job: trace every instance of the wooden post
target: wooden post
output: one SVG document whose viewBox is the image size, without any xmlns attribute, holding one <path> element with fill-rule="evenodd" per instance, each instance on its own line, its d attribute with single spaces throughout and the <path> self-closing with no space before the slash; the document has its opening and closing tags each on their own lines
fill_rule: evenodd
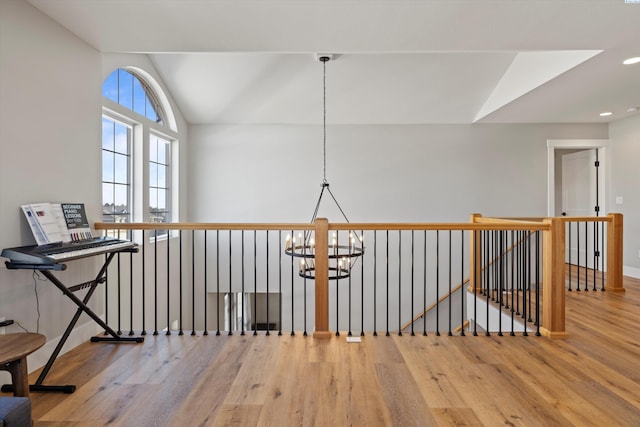
<svg viewBox="0 0 640 427">
<path fill-rule="evenodd" d="M 314 338 L 321 338 L 326 339 L 331 338 L 332 335 L 329 330 L 329 296 L 328 275 L 329 271 L 328 252 L 328 220 L 324 218 L 318 218 L 315 222 L 315 329 L 313 335 Z"/>
<path fill-rule="evenodd" d="M 551 229 L 543 231 L 543 278 L 542 301 L 542 324 L 540 328 L 541 334 L 551 339 L 566 338 L 567 334 L 565 330 L 565 222 L 560 218 L 545 218 L 544 223 L 549 225 Z"/>
<path fill-rule="evenodd" d="M 619 213 L 613 213 L 608 215 L 612 219 L 607 225 L 607 268 L 605 289 L 608 291 L 619 292 L 625 292 L 623 285 L 623 215 Z"/>
<path fill-rule="evenodd" d="M 468 289 L 471 292 L 479 292 L 482 290 L 481 285 L 482 262 L 481 255 L 481 232 L 479 231 L 471 230 L 470 235 L 470 285 Z M 476 214 L 471 214 L 470 221 L 472 223 L 477 223 L 476 218 L 481 217 L 481 214 L 474 213 Z"/>
</svg>

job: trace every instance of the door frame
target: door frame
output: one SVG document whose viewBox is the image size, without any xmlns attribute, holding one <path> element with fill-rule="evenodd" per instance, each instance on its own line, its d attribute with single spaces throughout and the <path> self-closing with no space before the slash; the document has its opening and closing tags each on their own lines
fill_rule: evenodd
<svg viewBox="0 0 640 427">
<path fill-rule="evenodd" d="M 567 149 L 590 149 L 597 148 L 600 165 L 599 174 L 599 179 L 601 190 L 599 196 L 599 203 L 601 207 L 601 212 L 608 212 L 607 188 L 609 180 L 609 172 L 607 150 L 609 143 L 609 139 L 555 139 L 551 140 L 547 140 L 547 170 L 548 174 L 547 191 L 547 216 L 551 217 L 555 217 L 555 197 L 556 181 L 555 172 L 556 150 Z"/>
</svg>

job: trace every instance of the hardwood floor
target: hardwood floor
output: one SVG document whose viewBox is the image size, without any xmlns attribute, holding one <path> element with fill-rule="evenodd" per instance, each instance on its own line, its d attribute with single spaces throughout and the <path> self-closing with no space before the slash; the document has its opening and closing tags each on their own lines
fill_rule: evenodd
<svg viewBox="0 0 640 427">
<path fill-rule="evenodd" d="M 78 385 L 75 394 L 32 393 L 35 427 L 116 425 L 121 426 L 347 426 L 428 425 L 603 426 L 639 426 L 640 422 L 640 280 L 625 278 L 626 293 L 600 292 L 567 292 L 567 340 L 551 341 L 541 337 L 455 336 L 365 336 L 362 343 L 347 343 L 344 335 L 324 341 L 298 335 L 294 336 L 226 336 L 147 336 L 143 344 L 86 343 L 58 359 L 45 383 Z M 37 372 L 31 375 L 32 383 L 37 377 Z"/>
</svg>

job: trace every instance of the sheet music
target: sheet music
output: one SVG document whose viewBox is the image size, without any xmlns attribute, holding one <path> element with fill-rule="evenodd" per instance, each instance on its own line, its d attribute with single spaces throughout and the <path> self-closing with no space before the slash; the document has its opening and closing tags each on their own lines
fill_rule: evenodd
<svg viewBox="0 0 640 427">
<path fill-rule="evenodd" d="M 92 238 L 93 236 L 87 218 L 83 203 L 65 203 L 61 204 L 43 203 L 36 203 L 20 206 L 31 229 L 37 244 L 42 245 L 51 243 L 77 241 Z"/>
</svg>

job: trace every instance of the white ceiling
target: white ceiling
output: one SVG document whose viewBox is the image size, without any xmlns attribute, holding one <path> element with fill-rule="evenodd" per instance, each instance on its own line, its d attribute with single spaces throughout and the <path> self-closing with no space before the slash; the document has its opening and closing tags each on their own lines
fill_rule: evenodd
<svg viewBox="0 0 640 427">
<path fill-rule="evenodd" d="M 388 124 L 453 123 L 554 123 L 606 122 L 630 116 L 629 108 L 640 106 L 640 65 L 622 65 L 623 59 L 640 55 L 640 5 L 619 0 L 178 0 L 27 0 L 101 52 L 135 52 L 148 54 L 188 122 L 195 124 L 216 123 L 320 123 L 322 118 L 322 63 L 315 61 L 315 53 L 333 53 L 335 59 L 327 64 L 327 122 L 332 123 Z M 601 111 L 613 111 L 613 117 L 599 117 Z"/>
</svg>

